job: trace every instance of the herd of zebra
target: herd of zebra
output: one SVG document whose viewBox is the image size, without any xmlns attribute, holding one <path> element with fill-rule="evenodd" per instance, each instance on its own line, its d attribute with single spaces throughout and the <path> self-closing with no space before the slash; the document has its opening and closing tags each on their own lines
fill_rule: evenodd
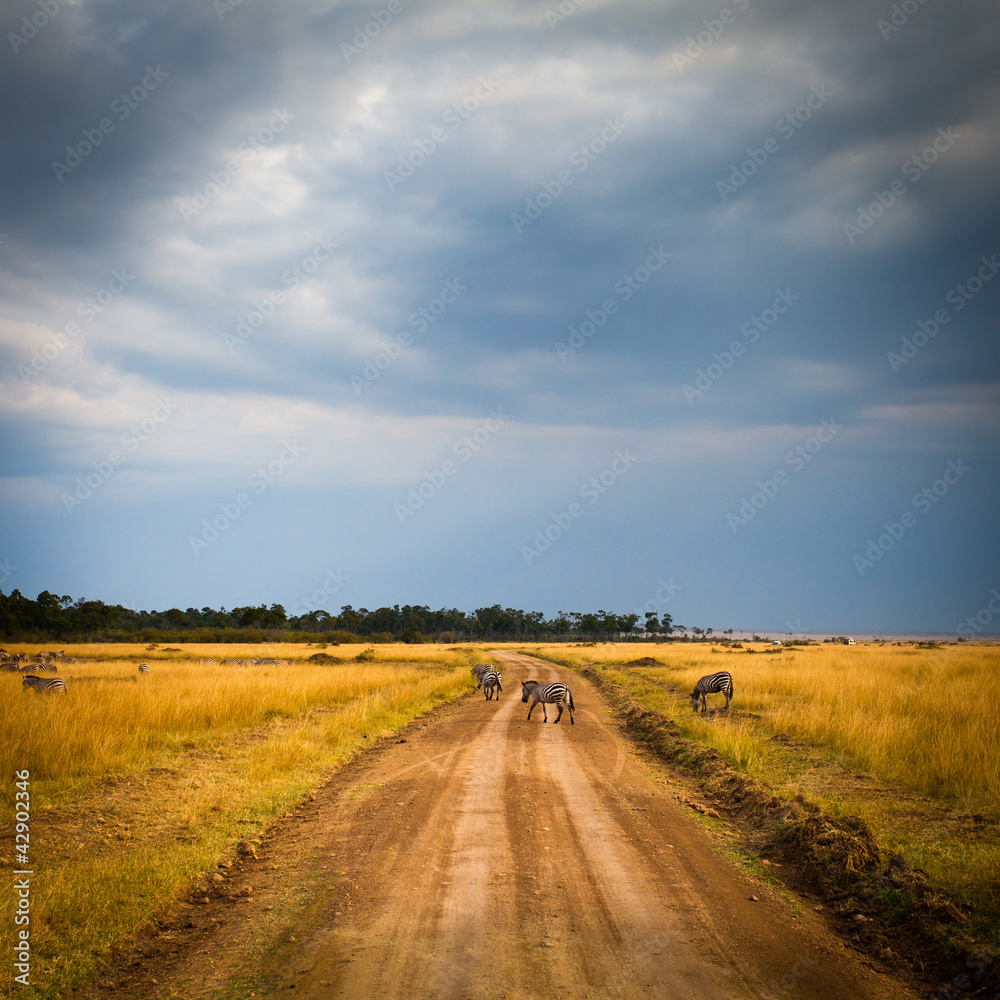
<svg viewBox="0 0 1000 1000">
<path fill-rule="evenodd" d="M 64 651 L 52 652 L 40 652 L 30 657 L 27 653 L 12 653 L 0 648 L 0 670 L 22 673 L 22 690 L 31 690 L 41 693 L 65 694 L 67 690 L 66 681 L 61 677 L 44 678 L 31 673 L 23 674 L 28 670 L 45 670 L 58 673 L 57 661 L 63 663 L 76 663 L 76 657 L 66 656 Z M 138 667 L 138 674 L 150 674 L 149 664 L 140 663 Z M 99 680 L 99 678 L 71 678 L 74 682 Z"/>
<path fill-rule="evenodd" d="M 522 681 L 522 703 L 527 703 L 530 697 L 532 701 L 527 718 L 529 722 L 532 712 L 538 704 L 542 704 L 543 722 L 547 722 L 546 704 L 554 704 L 558 706 L 557 724 L 560 720 L 564 710 L 564 705 L 568 707 L 571 724 L 576 724 L 573 715 L 575 708 L 572 694 L 567 686 L 560 682 L 544 684 L 534 680 Z M 489 664 L 478 664 L 471 669 L 472 676 L 477 679 L 477 689 L 483 689 L 487 700 L 492 700 L 495 689 L 497 700 L 502 692 L 500 671 Z"/>
<path fill-rule="evenodd" d="M 30 656 L 26 653 L 10 653 L 4 649 L 0 649 L 0 670 L 19 672 L 29 669 L 50 670 L 57 673 L 56 662 L 71 663 L 75 662 L 75 657 L 67 657 L 64 650 L 47 652 L 42 651 Z"/>
<path fill-rule="evenodd" d="M 0 670 L 23 673 L 28 670 L 41 670 L 58 672 L 57 662 L 75 662 L 75 658 L 66 656 L 64 651 L 40 652 L 31 657 L 26 653 L 12 653 L 0 648 Z M 45 678 L 32 674 L 24 674 L 22 678 L 22 689 L 38 691 L 44 693 L 66 693 L 66 682 L 61 678 Z"/>
<path fill-rule="evenodd" d="M 291 661 L 273 658 L 247 659 L 231 658 L 223 658 L 218 661 L 220 665 L 237 666 L 277 665 L 282 666 L 288 665 Z M 216 663 L 213 658 L 207 658 L 200 661 L 201 663 L 209 665 Z"/>
<path fill-rule="evenodd" d="M 561 719 L 564 704 L 569 710 L 571 724 L 576 724 L 573 715 L 575 707 L 572 694 L 567 686 L 560 682 L 542 684 L 534 680 L 522 681 L 522 704 L 532 698 L 532 704 L 527 717 L 529 721 L 535 707 L 541 703 L 543 712 L 543 722 L 547 722 L 546 704 L 556 704 L 558 708 L 556 723 Z M 724 695 L 728 712 L 733 694 L 733 683 L 731 674 L 725 670 L 700 678 L 691 695 L 693 710 L 697 713 L 700 705 L 703 713 L 707 713 L 707 694 L 720 693 Z M 478 664 L 471 669 L 472 676 L 477 679 L 477 689 L 483 689 L 487 700 L 492 700 L 495 689 L 498 697 L 502 690 L 499 670 L 489 664 Z"/>
</svg>

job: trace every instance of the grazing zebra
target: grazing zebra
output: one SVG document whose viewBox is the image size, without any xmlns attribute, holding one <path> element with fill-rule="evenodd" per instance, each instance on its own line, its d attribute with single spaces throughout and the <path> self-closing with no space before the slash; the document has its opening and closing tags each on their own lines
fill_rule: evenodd
<svg viewBox="0 0 1000 1000">
<path fill-rule="evenodd" d="M 149 665 L 145 663 L 141 663 L 138 667 L 138 673 L 144 674 L 148 674 L 150 671 Z"/>
<path fill-rule="evenodd" d="M 66 693 L 66 682 L 61 678 L 43 678 L 33 675 L 25 675 L 22 679 L 22 689 L 25 690 L 30 688 L 41 693 Z"/>
<path fill-rule="evenodd" d="M 731 674 L 725 671 L 702 677 L 697 683 L 691 695 L 693 710 L 697 712 L 700 699 L 703 712 L 707 712 L 707 704 L 706 697 L 708 693 L 723 693 L 726 699 L 726 711 L 730 706 L 730 701 L 733 696 L 733 686 Z"/>
<path fill-rule="evenodd" d="M 495 669 L 491 664 L 483 663 L 472 667 L 471 672 L 472 676 L 479 682 L 485 674 Z M 477 683 L 477 688 L 482 684 Z"/>
<path fill-rule="evenodd" d="M 576 723 L 573 717 L 575 707 L 571 691 L 566 685 L 560 682 L 541 684 L 534 680 L 522 681 L 522 703 L 526 703 L 530 696 L 534 699 L 527 717 L 529 722 L 534 708 L 539 702 L 543 706 L 543 722 L 547 722 L 545 704 L 556 704 L 558 708 L 558 715 L 554 723 L 558 723 L 563 713 L 563 704 L 568 706 L 572 725 Z"/>
<path fill-rule="evenodd" d="M 477 688 L 481 687 L 484 691 L 487 700 L 493 700 L 494 689 L 497 689 L 497 700 L 499 700 L 499 693 L 502 693 L 501 679 L 499 671 L 491 669 L 482 675 Z"/>
</svg>

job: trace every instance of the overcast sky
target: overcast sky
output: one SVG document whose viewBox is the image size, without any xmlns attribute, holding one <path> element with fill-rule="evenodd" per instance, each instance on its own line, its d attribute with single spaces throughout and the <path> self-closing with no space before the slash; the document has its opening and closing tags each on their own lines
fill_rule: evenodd
<svg viewBox="0 0 1000 1000">
<path fill-rule="evenodd" d="M 991 5 L 964 0 L 733 2 L 287 0 L 18 0 L 2 5 L 0 285 L 3 439 L 2 590 L 50 591 L 146 608 L 316 602 L 329 610 L 382 604 L 667 612 L 684 625 L 782 630 L 953 630 L 1000 589 L 997 519 L 1000 24 Z"/>
</svg>

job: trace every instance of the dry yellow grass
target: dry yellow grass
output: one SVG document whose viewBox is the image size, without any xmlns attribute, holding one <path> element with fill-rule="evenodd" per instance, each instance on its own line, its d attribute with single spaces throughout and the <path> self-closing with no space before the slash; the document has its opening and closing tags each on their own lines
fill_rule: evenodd
<svg viewBox="0 0 1000 1000">
<path fill-rule="evenodd" d="M 321 665 L 305 661 L 318 649 L 298 646 L 186 646 L 177 654 L 118 644 L 65 648 L 78 662 L 60 665 L 59 677 L 71 677 L 65 697 L 23 692 L 18 674 L 0 672 L 0 760 L 6 775 L 26 768 L 31 774 L 32 960 L 32 987 L 18 989 L 21 997 L 58 997 L 87 978 L 105 950 L 147 922 L 152 914 L 192 886 L 242 839 L 254 837 L 372 738 L 391 733 L 415 716 L 468 690 L 472 651 L 440 648 L 377 647 L 373 659 Z M 0 940 L 8 954 L 13 940 L 13 894 L 0 898 Z M 274 658 L 290 661 L 288 665 L 221 666 L 222 658 Z M 4 861 L 14 862 L 13 838 L 2 841 Z M 327 647 L 326 654 L 363 652 L 365 647 Z M 137 663 L 148 662 L 152 672 L 139 676 Z M 4 797 L 5 810 L 13 803 L 13 786 Z"/>
<path fill-rule="evenodd" d="M 879 776 L 905 788 L 946 799 L 964 809 L 1000 818 L 1000 729 L 993 709 L 1000 703 L 1000 647 L 968 644 L 929 649 L 873 645 L 846 646 L 826 644 L 789 648 L 780 653 L 759 645 L 754 656 L 741 650 L 713 652 L 709 645 L 682 644 L 648 646 L 606 644 L 594 647 L 550 646 L 547 652 L 578 664 L 622 664 L 650 654 L 664 665 L 633 670 L 678 690 L 672 697 L 664 697 L 659 708 L 697 737 L 719 729 L 714 718 L 703 720 L 693 714 L 688 695 L 701 675 L 723 669 L 733 673 L 735 694 L 731 721 L 717 737 L 738 743 L 747 712 L 762 717 L 768 729 L 826 747 L 853 766 Z M 709 698 L 710 708 L 724 705 L 721 694 Z"/>
</svg>

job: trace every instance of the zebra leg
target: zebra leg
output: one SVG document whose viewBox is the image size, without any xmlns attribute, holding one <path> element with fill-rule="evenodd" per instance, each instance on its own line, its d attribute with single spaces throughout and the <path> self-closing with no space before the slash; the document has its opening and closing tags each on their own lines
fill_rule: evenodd
<svg viewBox="0 0 1000 1000">
<path fill-rule="evenodd" d="M 545 702 L 541 702 L 541 703 L 543 710 L 543 723 L 547 723 L 547 716 Z"/>
<path fill-rule="evenodd" d="M 527 721 L 530 721 L 531 715 L 534 709 L 538 703 L 537 701 L 533 701 L 531 707 L 529 708 L 529 712 L 527 717 Z"/>
<path fill-rule="evenodd" d="M 558 711 L 557 720 L 556 718 L 555 723 L 559 722 L 563 713 L 563 706 L 561 702 L 557 703 Z"/>
</svg>

